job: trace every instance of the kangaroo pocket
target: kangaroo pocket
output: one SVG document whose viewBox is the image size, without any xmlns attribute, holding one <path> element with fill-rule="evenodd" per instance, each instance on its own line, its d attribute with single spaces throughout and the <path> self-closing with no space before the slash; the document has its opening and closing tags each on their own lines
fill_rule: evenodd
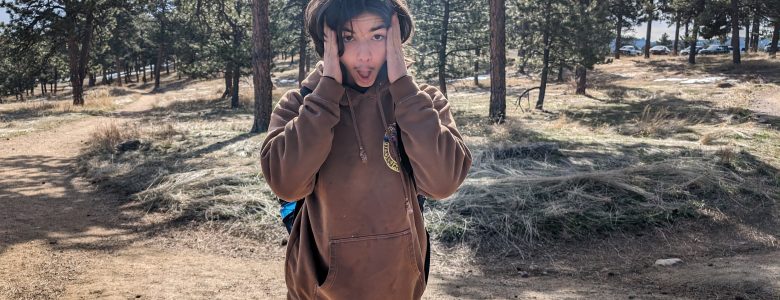
<svg viewBox="0 0 780 300">
<path fill-rule="evenodd" d="M 421 274 L 415 265 L 410 230 L 396 233 L 330 240 L 330 267 L 324 282 L 315 288 L 315 299 L 411 299 L 420 297 L 423 289 Z"/>
</svg>

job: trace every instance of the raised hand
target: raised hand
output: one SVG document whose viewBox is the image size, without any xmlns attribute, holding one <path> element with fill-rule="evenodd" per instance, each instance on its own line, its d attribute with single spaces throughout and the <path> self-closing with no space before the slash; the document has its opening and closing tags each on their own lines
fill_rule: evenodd
<svg viewBox="0 0 780 300">
<path fill-rule="evenodd" d="M 334 78 L 338 83 L 342 83 L 342 75 L 340 65 L 340 61 L 338 53 L 337 35 L 327 24 L 323 24 L 323 29 L 324 35 L 323 40 L 324 44 L 323 63 L 323 76 L 328 76 Z"/>
<path fill-rule="evenodd" d="M 399 23 L 397 13 L 394 13 L 391 20 L 391 25 L 387 32 L 387 38 L 386 42 L 387 52 L 387 64 L 388 78 L 391 84 L 400 78 L 407 75 L 407 70 L 404 57 L 401 38 L 401 32 Z"/>
</svg>

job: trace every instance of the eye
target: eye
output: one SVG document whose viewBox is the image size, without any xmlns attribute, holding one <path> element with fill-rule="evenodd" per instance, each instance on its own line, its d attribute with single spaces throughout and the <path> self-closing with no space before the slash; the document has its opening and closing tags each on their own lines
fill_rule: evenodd
<svg viewBox="0 0 780 300">
<path fill-rule="evenodd" d="M 384 40 L 385 38 L 385 36 L 383 35 L 377 34 L 373 36 L 373 40 L 378 41 Z"/>
<path fill-rule="evenodd" d="M 343 38 L 343 40 L 345 43 L 350 42 L 354 40 L 354 37 L 350 35 L 344 35 Z"/>
</svg>

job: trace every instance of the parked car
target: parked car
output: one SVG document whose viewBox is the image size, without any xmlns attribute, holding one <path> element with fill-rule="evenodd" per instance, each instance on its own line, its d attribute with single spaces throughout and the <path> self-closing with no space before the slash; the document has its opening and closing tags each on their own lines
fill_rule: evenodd
<svg viewBox="0 0 780 300">
<path fill-rule="evenodd" d="M 638 56 L 642 54 L 643 53 L 634 46 L 630 45 L 625 45 L 627 46 L 622 46 L 618 51 L 622 54 L 633 56 Z"/>
<path fill-rule="evenodd" d="M 680 52 L 680 55 L 689 55 L 691 47 L 690 46 L 684 49 Z M 698 46 L 695 47 L 696 53 L 697 53 L 704 47 Z"/>
<path fill-rule="evenodd" d="M 764 49 L 765 52 L 769 52 L 771 48 L 771 44 L 769 44 L 765 46 Z M 778 49 L 780 49 L 780 46 L 778 46 Z"/>
<path fill-rule="evenodd" d="M 713 54 L 725 54 L 730 53 L 728 46 L 714 45 L 709 46 L 709 47 L 699 50 L 698 54 L 704 55 Z"/>
<path fill-rule="evenodd" d="M 671 53 L 671 51 L 668 47 L 660 45 L 658 45 L 649 49 L 650 53 L 654 55 L 667 55 Z"/>
</svg>

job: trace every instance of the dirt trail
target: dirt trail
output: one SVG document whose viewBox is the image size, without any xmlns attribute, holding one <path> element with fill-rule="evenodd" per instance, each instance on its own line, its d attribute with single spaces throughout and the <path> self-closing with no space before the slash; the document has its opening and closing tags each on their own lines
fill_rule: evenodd
<svg viewBox="0 0 780 300">
<path fill-rule="evenodd" d="M 109 117 L 89 117 L 57 128 L 0 141 L 0 299 L 247 299 L 282 299 L 285 295 L 282 247 L 268 248 L 248 240 L 228 236 L 217 231 L 173 224 L 161 216 L 146 215 L 131 207 L 125 196 L 98 191 L 88 182 L 74 174 L 76 156 L 92 131 L 103 122 L 128 122 L 135 114 L 152 108 L 160 95 L 148 94 Z M 434 267 L 426 294 L 426 299 L 481 298 L 560 299 L 625 299 L 631 296 L 641 299 L 680 299 L 686 296 L 669 296 L 692 285 L 723 284 L 726 289 L 735 278 L 747 278 L 759 288 L 780 289 L 780 255 L 776 252 L 761 252 L 710 266 L 706 259 L 689 262 L 673 271 L 652 268 L 618 276 L 601 274 L 598 267 L 595 275 L 590 272 L 553 270 L 550 275 L 522 277 L 512 270 L 494 273 L 476 268 L 445 268 L 448 258 L 441 254 L 433 256 Z M 594 259 L 600 263 L 619 263 L 619 259 L 603 257 Z"/>
<path fill-rule="evenodd" d="M 283 279 L 277 276 L 282 267 L 280 258 L 269 260 L 210 254 L 206 251 L 190 249 L 161 241 L 170 237 L 150 237 L 148 233 L 164 227 L 164 223 L 157 222 L 125 207 L 124 197 L 98 191 L 82 178 L 74 175 L 75 157 L 95 127 L 104 122 L 126 122 L 123 112 L 140 112 L 151 108 L 158 99 L 155 94 L 143 96 L 111 117 L 91 117 L 50 130 L 0 141 L 0 269 L 0 299 L 41 298 L 89 299 L 94 298 L 211 298 L 216 297 L 243 298 L 252 294 L 255 298 L 282 297 L 284 292 L 266 288 L 283 286 Z M 192 239 L 183 234 L 176 234 L 187 243 Z"/>
</svg>

